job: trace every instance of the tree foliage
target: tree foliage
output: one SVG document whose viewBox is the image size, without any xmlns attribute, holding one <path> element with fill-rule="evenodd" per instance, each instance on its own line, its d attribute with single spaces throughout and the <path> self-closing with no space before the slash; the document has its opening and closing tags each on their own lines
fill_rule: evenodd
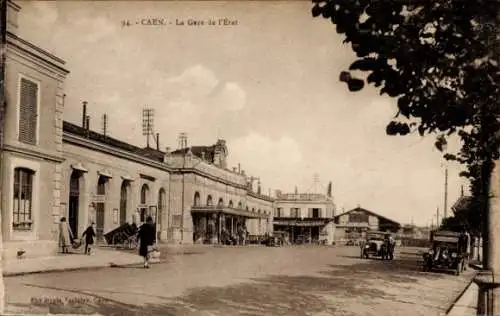
<svg viewBox="0 0 500 316">
<path fill-rule="evenodd" d="M 350 91 L 360 91 L 367 84 L 373 84 L 381 93 L 397 99 L 397 112 L 394 120 L 387 125 L 386 132 L 390 135 L 405 135 L 417 131 L 420 135 L 437 134 L 436 148 L 444 152 L 448 136 L 457 132 L 462 141 L 461 151 L 456 154 L 446 154 L 444 158 L 455 160 L 467 166 L 467 171 L 462 175 L 470 178 L 472 195 L 478 199 L 479 209 L 484 209 L 489 177 L 493 168 L 493 160 L 498 158 L 499 138 L 495 136 L 500 129 L 500 108 L 498 102 L 499 92 L 498 83 L 500 78 L 498 58 L 494 46 L 499 42 L 495 29 L 498 7 L 497 1 L 481 0 L 472 1 L 462 0 L 313 0 L 312 14 L 329 20 L 335 25 L 337 33 L 344 35 L 344 43 L 350 44 L 357 57 L 348 70 L 341 73 L 340 80 L 346 82 Z M 350 72 L 364 73 L 366 77 L 362 80 Z"/>
</svg>

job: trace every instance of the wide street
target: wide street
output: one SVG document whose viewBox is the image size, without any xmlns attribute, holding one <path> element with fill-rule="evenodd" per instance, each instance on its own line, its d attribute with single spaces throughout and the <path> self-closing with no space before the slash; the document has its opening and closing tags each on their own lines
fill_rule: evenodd
<svg viewBox="0 0 500 316">
<path fill-rule="evenodd" d="M 418 248 L 398 248 L 394 262 L 359 259 L 359 247 L 296 246 L 279 248 L 255 247 L 190 247 L 183 252 L 171 250 L 162 252 L 163 262 L 146 270 L 141 267 L 121 267 L 69 272 L 37 274 L 5 278 L 7 304 L 9 312 L 32 313 L 98 313 L 104 315 L 312 315 L 318 316 L 384 315 L 443 315 L 448 307 L 465 287 L 472 274 L 470 269 L 462 276 L 438 273 L 422 273 L 418 262 Z M 48 306 L 48 302 L 56 300 L 65 302 Z"/>
</svg>

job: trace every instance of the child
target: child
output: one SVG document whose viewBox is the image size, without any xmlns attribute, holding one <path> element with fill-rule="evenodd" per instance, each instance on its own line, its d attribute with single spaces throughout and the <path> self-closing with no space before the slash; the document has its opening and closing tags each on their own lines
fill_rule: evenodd
<svg viewBox="0 0 500 316">
<path fill-rule="evenodd" d="M 96 236 L 94 228 L 95 223 L 93 221 L 91 224 L 85 231 L 82 235 L 82 240 L 85 235 L 85 254 L 89 255 L 91 254 L 91 250 L 90 245 L 93 245 L 94 241 L 94 237 Z"/>
</svg>

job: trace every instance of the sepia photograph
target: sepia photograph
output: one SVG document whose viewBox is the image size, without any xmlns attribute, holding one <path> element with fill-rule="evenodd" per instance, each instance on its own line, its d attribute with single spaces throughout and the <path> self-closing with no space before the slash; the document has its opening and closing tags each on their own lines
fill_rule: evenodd
<svg viewBox="0 0 500 316">
<path fill-rule="evenodd" d="M 288 1 L 243 0 L 225 1 L 75 1 L 1 0 L 0 143 L 0 248 L 1 252 L 0 315 L 40 315 L 305 316 L 500 316 L 500 31 L 500 2 L 492 0 L 320 0 Z"/>
</svg>

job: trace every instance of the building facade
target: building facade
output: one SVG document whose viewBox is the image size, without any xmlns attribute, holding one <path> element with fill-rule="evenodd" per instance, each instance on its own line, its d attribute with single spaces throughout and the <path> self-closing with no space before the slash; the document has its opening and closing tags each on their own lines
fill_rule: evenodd
<svg viewBox="0 0 500 316">
<path fill-rule="evenodd" d="M 250 235 L 261 236 L 271 231 L 273 199 L 253 189 L 251 178 L 247 177 L 243 171 L 231 170 L 227 169 L 226 164 L 228 152 L 225 144 L 221 139 L 213 146 L 196 146 L 183 148 L 167 154 L 166 162 L 173 170 L 171 184 L 173 190 L 171 195 L 172 211 L 172 224 L 170 229 L 173 240 L 183 243 L 215 243 L 220 242 L 224 232 L 235 236 L 244 229 Z"/>
<path fill-rule="evenodd" d="M 339 242 L 350 240 L 357 240 L 365 237 L 367 231 L 384 231 L 396 233 L 401 229 L 401 225 L 398 223 L 375 213 L 360 207 L 335 216 L 336 229 L 335 240 Z"/>
<path fill-rule="evenodd" d="M 335 228 L 334 221 L 335 209 L 331 194 L 295 193 L 282 194 L 279 190 L 276 194 L 274 209 L 273 226 L 274 231 L 285 232 L 288 236 L 291 243 L 320 243 L 332 244 L 334 240 Z"/>
<path fill-rule="evenodd" d="M 132 223 L 141 224 L 149 216 L 153 217 L 159 240 L 167 240 L 167 234 L 169 222 L 168 213 L 168 193 L 170 189 L 170 175 L 171 169 L 163 162 L 165 154 L 153 149 L 148 151 L 89 130 L 83 122 L 81 127 L 64 121 L 63 152 L 65 160 L 62 165 L 61 215 L 66 217 L 71 228 L 76 235 L 80 235 L 91 222 L 95 222 L 97 238 L 102 240 L 104 234 L 125 223 Z"/>
<path fill-rule="evenodd" d="M 8 10 L 5 75 L 6 110 L 4 121 L 4 147 L 2 153 L 1 175 L 2 187 L 1 195 L 2 229 L 4 243 L 3 258 L 15 257 L 20 248 L 34 255 L 56 247 L 61 183 L 61 163 L 64 159 L 62 147 L 62 130 L 64 99 L 64 81 L 69 72 L 64 68 L 64 61 L 18 36 L 17 31 L 17 17 L 21 7 L 9 1 Z"/>
</svg>

